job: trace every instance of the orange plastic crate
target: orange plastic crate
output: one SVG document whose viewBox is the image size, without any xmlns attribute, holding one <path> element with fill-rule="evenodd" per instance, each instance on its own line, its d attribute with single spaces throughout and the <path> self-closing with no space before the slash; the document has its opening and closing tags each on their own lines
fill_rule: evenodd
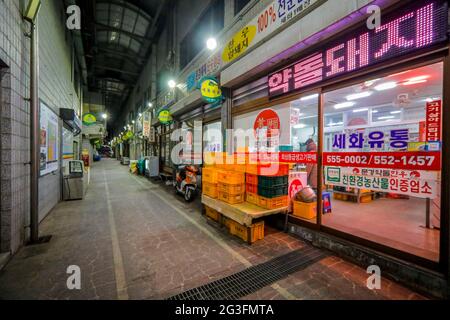
<svg viewBox="0 0 450 320">
<path fill-rule="evenodd" d="M 232 195 L 225 192 L 219 191 L 218 194 L 218 199 L 225 202 L 230 204 L 234 204 L 243 203 L 244 201 L 244 193 L 235 195 Z"/>
<path fill-rule="evenodd" d="M 218 181 L 225 182 L 231 184 L 241 184 L 245 183 L 245 174 L 240 172 L 230 171 L 220 170 L 222 171 L 218 171 Z"/>
<path fill-rule="evenodd" d="M 305 203 L 298 201 L 293 201 L 293 213 L 294 215 L 303 219 L 310 220 L 315 219 L 317 215 L 317 204 L 316 202 L 310 203 Z"/>
<path fill-rule="evenodd" d="M 230 184 L 221 182 L 219 183 L 218 184 L 218 189 L 219 191 L 234 195 L 244 193 L 245 191 L 245 184 Z"/>
<path fill-rule="evenodd" d="M 258 192 L 258 185 L 252 184 L 247 183 L 246 186 L 246 192 L 249 193 L 257 194 Z"/>
<path fill-rule="evenodd" d="M 259 222 L 254 224 L 250 227 L 250 234 L 249 236 L 248 228 L 232 220 L 230 220 L 230 232 L 231 234 L 236 236 L 247 242 L 252 243 L 256 242 L 256 241 L 264 239 L 264 221 Z"/>
<path fill-rule="evenodd" d="M 253 204 L 258 206 L 259 204 L 259 196 L 255 193 L 251 193 L 247 192 L 246 195 L 246 202 Z"/>
<path fill-rule="evenodd" d="M 246 182 L 247 184 L 258 185 L 258 176 L 256 175 L 251 174 L 247 173 L 246 176 Z"/>
<path fill-rule="evenodd" d="M 220 222 L 221 216 L 221 214 L 217 211 L 207 206 L 205 206 L 206 216 L 214 221 L 219 222 Z"/>
<path fill-rule="evenodd" d="M 202 182 L 213 183 L 217 183 L 217 175 L 218 171 L 216 168 L 212 167 L 202 168 Z"/>
<path fill-rule="evenodd" d="M 246 173 L 259 176 L 259 175 L 270 176 L 282 176 L 289 175 L 289 165 L 287 164 L 275 163 L 273 164 L 247 164 L 246 167 Z"/>
<path fill-rule="evenodd" d="M 270 210 L 271 209 L 275 209 L 285 207 L 289 206 L 288 205 L 288 196 L 284 196 L 273 198 L 267 198 L 259 196 L 259 200 L 258 204 L 259 206 Z"/>
<path fill-rule="evenodd" d="M 203 182 L 202 188 L 202 192 L 203 194 L 212 198 L 217 198 L 218 194 L 218 189 L 217 184 L 209 183 L 207 182 Z"/>
</svg>

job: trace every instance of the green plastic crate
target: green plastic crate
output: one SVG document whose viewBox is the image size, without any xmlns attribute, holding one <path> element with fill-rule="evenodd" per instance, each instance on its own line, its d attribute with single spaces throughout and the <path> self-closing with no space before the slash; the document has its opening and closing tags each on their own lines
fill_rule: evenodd
<svg viewBox="0 0 450 320">
<path fill-rule="evenodd" d="M 258 185 L 264 188 L 269 188 L 282 187 L 287 185 L 289 177 L 287 176 L 274 176 L 276 177 L 268 176 L 258 176 Z"/>
<path fill-rule="evenodd" d="M 274 198 L 282 196 L 288 195 L 288 186 L 287 184 L 285 185 L 279 186 L 272 188 L 266 188 L 259 185 L 258 186 L 258 195 L 267 198 Z"/>
</svg>

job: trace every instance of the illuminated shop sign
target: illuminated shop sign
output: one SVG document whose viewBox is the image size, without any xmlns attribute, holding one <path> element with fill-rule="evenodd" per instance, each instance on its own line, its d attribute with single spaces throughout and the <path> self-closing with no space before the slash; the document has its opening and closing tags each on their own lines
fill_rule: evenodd
<svg viewBox="0 0 450 320">
<path fill-rule="evenodd" d="M 275 96 L 295 91 L 334 77 L 350 73 L 405 54 L 413 52 L 447 40 L 448 14 L 447 2 L 440 0 L 434 1 L 418 1 L 411 5 L 382 18 L 383 25 L 373 30 L 367 29 L 366 25 L 341 37 L 336 41 L 324 46 L 323 50 L 317 52 L 297 62 L 282 70 L 272 74 L 268 77 L 269 96 Z"/>
</svg>

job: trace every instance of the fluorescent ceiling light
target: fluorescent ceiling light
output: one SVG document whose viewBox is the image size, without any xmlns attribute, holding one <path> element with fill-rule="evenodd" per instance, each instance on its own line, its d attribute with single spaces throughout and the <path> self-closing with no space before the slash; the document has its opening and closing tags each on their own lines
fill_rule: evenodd
<svg viewBox="0 0 450 320">
<path fill-rule="evenodd" d="M 331 126 L 329 127 L 336 126 L 341 126 L 345 123 L 342 122 L 339 122 L 335 123 L 331 122 L 326 126 Z"/>
<path fill-rule="evenodd" d="M 314 95 L 310 95 L 300 98 L 301 101 L 306 101 L 318 98 L 319 94 L 312 94 Z"/>
<path fill-rule="evenodd" d="M 374 110 L 370 112 L 372 112 L 372 114 L 378 113 L 378 110 Z"/>
<path fill-rule="evenodd" d="M 435 98 L 428 98 L 424 100 L 427 102 L 431 102 L 436 101 L 441 99 L 437 97 L 433 97 Z"/>
<path fill-rule="evenodd" d="M 395 82 L 387 82 L 376 86 L 373 88 L 377 91 L 382 91 L 392 89 L 397 87 L 397 83 Z"/>
<path fill-rule="evenodd" d="M 335 105 L 334 108 L 337 109 L 341 109 L 345 108 L 352 107 L 357 103 L 354 102 L 343 102 L 345 103 L 340 103 Z"/>
<path fill-rule="evenodd" d="M 383 117 L 378 117 L 378 120 L 384 120 L 395 119 L 395 117 L 393 116 L 381 116 Z"/>
<path fill-rule="evenodd" d="M 402 112 L 400 111 L 393 111 L 391 112 L 389 113 L 394 115 L 395 114 L 399 114 Z"/>
<path fill-rule="evenodd" d="M 353 110 L 353 113 L 357 113 L 366 111 L 370 110 L 367 108 L 360 108 L 362 109 L 357 109 Z"/>
<path fill-rule="evenodd" d="M 419 76 L 408 79 L 402 84 L 405 85 L 405 86 L 418 84 L 427 82 L 427 79 L 431 77 L 428 75 L 422 75 L 424 76 Z"/>
<path fill-rule="evenodd" d="M 430 78 L 430 76 L 428 75 L 424 75 L 422 76 L 414 77 L 407 80 L 409 82 L 413 82 L 425 80 Z"/>
<path fill-rule="evenodd" d="M 301 124 L 297 124 L 292 127 L 295 129 L 302 129 L 306 127 L 306 125 L 304 124 L 299 123 Z"/>
<path fill-rule="evenodd" d="M 372 95 L 374 93 L 371 91 L 367 91 L 359 93 L 349 95 L 345 98 L 349 101 L 355 100 L 368 97 Z"/>
<path fill-rule="evenodd" d="M 405 86 L 413 85 L 418 84 L 425 83 L 428 81 L 426 80 L 417 80 L 413 81 L 408 81 L 402 84 Z"/>
</svg>

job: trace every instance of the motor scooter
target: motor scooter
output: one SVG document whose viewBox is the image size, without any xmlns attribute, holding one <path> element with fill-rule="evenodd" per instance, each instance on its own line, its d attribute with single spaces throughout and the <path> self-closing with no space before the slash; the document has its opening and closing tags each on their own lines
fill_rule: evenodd
<svg viewBox="0 0 450 320">
<path fill-rule="evenodd" d="M 185 202 L 191 202 L 195 198 L 198 193 L 198 190 L 200 182 L 200 171 L 198 167 L 194 165 L 182 165 L 177 167 L 176 172 L 176 177 L 173 183 L 176 193 L 184 195 Z"/>
</svg>

